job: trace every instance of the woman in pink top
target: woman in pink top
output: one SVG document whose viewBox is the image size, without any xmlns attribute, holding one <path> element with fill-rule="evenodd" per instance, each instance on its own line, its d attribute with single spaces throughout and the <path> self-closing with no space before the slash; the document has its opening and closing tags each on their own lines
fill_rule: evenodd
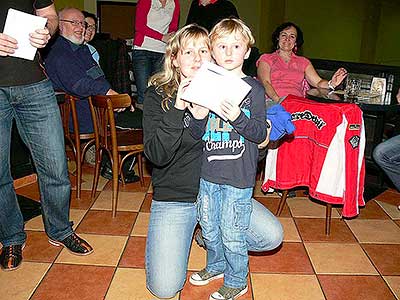
<svg viewBox="0 0 400 300">
<path fill-rule="evenodd" d="M 161 68 L 166 47 L 166 43 L 175 32 L 177 30 L 180 10 L 179 0 L 139 0 L 136 7 L 135 26 L 134 48 L 132 56 L 134 76 L 138 95 L 138 103 L 143 104 L 144 95 L 150 76 L 158 72 Z"/>
<path fill-rule="evenodd" d="M 334 74 L 331 80 L 322 79 L 318 74 L 308 59 L 304 57 L 296 55 L 297 50 L 301 47 L 304 41 L 301 29 L 293 23 L 289 22 L 279 25 L 272 35 L 272 39 L 276 50 L 273 54 L 263 54 L 257 62 L 257 71 L 258 79 L 263 83 L 267 96 L 278 103 L 280 98 L 291 94 L 299 96 L 304 96 L 305 86 L 310 85 L 316 87 L 333 89 L 340 84 L 347 75 L 347 71 L 343 68 L 339 68 Z"/>
</svg>

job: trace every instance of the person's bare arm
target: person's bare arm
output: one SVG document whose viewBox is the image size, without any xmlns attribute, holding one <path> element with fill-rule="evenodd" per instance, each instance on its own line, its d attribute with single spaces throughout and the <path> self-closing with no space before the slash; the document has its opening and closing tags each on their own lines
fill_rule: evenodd
<svg viewBox="0 0 400 300">
<path fill-rule="evenodd" d="M 44 8 L 38 9 L 36 11 L 36 15 L 42 17 L 47 18 L 47 22 L 46 26 L 49 31 L 50 35 L 54 35 L 58 28 L 58 18 L 56 10 L 54 4 L 52 4 Z"/>
<path fill-rule="evenodd" d="M 46 7 L 36 10 L 36 15 L 42 17 L 47 18 L 47 23 L 45 29 L 38 29 L 31 33 L 29 38 L 31 45 L 37 48 L 44 48 L 47 44 L 53 34 L 57 31 L 58 25 L 58 17 L 55 8 L 54 3 Z"/>
<path fill-rule="evenodd" d="M 276 102 L 280 102 L 280 98 L 273 87 L 271 83 L 270 74 L 270 67 L 268 63 L 266 62 L 260 61 L 258 66 L 257 69 L 257 76 L 263 85 L 265 90 L 265 94 Z"/>
<path fill-rule="evenodd" d="M 305 72 L 305 77 L 309 84 L 314 87 L 323 88 L 336 88 L 343 80 L 347 75 L 347 70 L 343 68 L 339 68 L 333 75 L 331 80 L 329 81 L 321 78 L 316 71 L 312 64 L 311 63 L 306 67 Z"/>
</svg>

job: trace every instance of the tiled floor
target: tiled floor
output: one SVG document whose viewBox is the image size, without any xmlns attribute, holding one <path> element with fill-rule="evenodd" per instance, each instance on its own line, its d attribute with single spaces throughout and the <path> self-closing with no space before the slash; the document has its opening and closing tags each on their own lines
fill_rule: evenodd
<svg viewBox="0 0 400 300">
<path fill-rule="evenodd" d="M 275 251 L 250 255 L 249 293 L 239 299 L 270 300 L 308 300 L 400 299 L 400 212 L 396 207 L 400 202 L 400 194 L 392 190 L 388 190 L 367 203 L 357 218 L 350 220 L 340 220 L 339 209 L 334 208 L 330 237 L 324 234 L 325 210 L 323 205 L 311 201 L 304 197 L 290 198 L 280 218 L 285 230 L 285 239 L 281 247 Z M 117 218 L 111 217 L 111 184 L 102 179 L 95 201 L 90 199 L 90 188 L 93 169 L 85 166 L 82 199 L 75 200 L 75 191 L 72 192 L 71 215 L 76 231 L 93 245 L 95 252 L 88 257 L 77 257 L 48 243 L 40 216 L 29 221 L 26 225 L 28 236 L 22 268 L 12 272 L 0 272 L 0 298 L 10 300 L 64 300 L 94 300 L 98 299 L 115 300 L 156 300 L 145 288 L 144 254 L 152 190 L 148 173 L 144 189 L 138 183 L 128 184 L 120 190 Z M 223 281 L 219 280 L 205 287 L 194 287 L 187 283 L 181 293 L 174 298 L 185 300 L 206 300 L 211 292 L 217 289 Z M 188 269 L 188 275 L 204 266 L 206 253 L 193 242 Z M 278 202 L 277 195 L 264 195 L 259 189 L 259 182 L 255 191 L 255 198 L 275 213 Z M 17 193 L 39 200 L 37 185 L 21 188 Z M 75 178 L 71 176 L 72 183 Z"/>
</svg>

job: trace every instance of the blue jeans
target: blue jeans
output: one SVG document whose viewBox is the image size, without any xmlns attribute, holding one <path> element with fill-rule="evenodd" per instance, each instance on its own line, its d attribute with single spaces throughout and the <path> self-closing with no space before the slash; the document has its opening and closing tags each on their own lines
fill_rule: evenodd
<svg viewBox="0 0 400 300">
<path fill-rule="evenodd" d="M 138 50 L 134 49 L 132 55 L 133 69 L 138 96 L 138 103 L 143 105 L 144 97 L 144 93 L 148 85 L 148 81 L 151 76 L 161 70 L 163 62 L 164 54 L 162 53 L 145 50 Z"/>
<path fill-rule="evenodd" d="M 198 209 L 196 204 L 192 203 L 176 202 L 152 201 L 150 220 L 148 230 L 146 250 L 146 270 L 147 288 L 155 295 L 160 298 L 171 298 L 183 288 L 186 278 L 186 274 L 189 254 L 194 229 L 197 223 L 196 218 Z M 252 204 L 253 208 L 250 220 L 250 226 L 246 234 L 246 238 L 248 250 L 253 251 L 266 251 L 274 249 L 280 245 L 283 239 L 283 229 L 278 219 L 264 206 L 252 198 Z"/>
<path fill-rule="evenodd" d="M 199 222 L 202 229 L 203 238 L 207 249 L 207 263 L 206 270 L 211 273 L 224 273 L 224 284 L 229 287 L 238 288 L 246 286 L 247 282 L 248 266 L 248 248 L 246 238 L 246 233 L 250 224 L 250 218 L 252 210 L 252 202 L 251 200 L 253 188 L 246 188 L 242 189 L 224 184 L 217 184 L 201 179 L 198 197 L 199 207 Z"/>
<path fill-rule="evenodd" d="M 399 192 L 400 190 L 400 135 L 397 135 L 377 145 L 373 152 L 373 157 L 378 165 L 382 168 L 391 180 Z"/>
<path fill-rule="evenodd" d="M 197 223 L 196 217 L 197 213 L 196 204 L 188 202 L 174 202 L 156 201 L 152 200 L 150 220 L 148 230 L 146 249 L 146 272 L 147 288 L 155 295 L 160 298 L 172 298 L 179 291 L 183 288 L 186 278 L 186 273 L 192 238 L 194 230 Z"/>
<path fill-rule="evenodd" d="M 63 129 L 59 110 L 52 86 L 48 79 L 34 84 L 8 87 L 0 87 L 0 215 L 0 242 L 5 246 L 20 244 L 24 243 L 26 239 L 22 214 L 19 208 L 10 171 L 10 145 L 12 120 L 16 119 L 16 124 L 21 137 L 30 151 L 38 174 L 41 199 L 43 221 L 47 235 L 53 240 L 62 240 L 73 232 L 69 220 L 70 183 L 68 175 L 64 143 Z"/>
</svg>

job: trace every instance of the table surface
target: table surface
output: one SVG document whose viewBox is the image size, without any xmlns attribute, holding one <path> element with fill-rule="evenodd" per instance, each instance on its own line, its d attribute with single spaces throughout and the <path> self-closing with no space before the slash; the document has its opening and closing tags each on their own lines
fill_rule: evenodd
<svg viewBox="0 0 400 300">
<path fill-rule="evenodd" d="M 353 103 L 357 103 L 363 111 L 374 111 L 378 112 L 379 111 L 383 112 L 396 111 L 400 112 L 400 104 L 378 104 L 374 98 L 354 101 L 354 99 L 348 100 L 350 99 L 345 99 L 343 91 L 333 91 L 328 89 L 318 88 L 314 88 L 307 91 L 307 98 L 320 102 L 329 103 L 336 102 Z"/>
</svg>

